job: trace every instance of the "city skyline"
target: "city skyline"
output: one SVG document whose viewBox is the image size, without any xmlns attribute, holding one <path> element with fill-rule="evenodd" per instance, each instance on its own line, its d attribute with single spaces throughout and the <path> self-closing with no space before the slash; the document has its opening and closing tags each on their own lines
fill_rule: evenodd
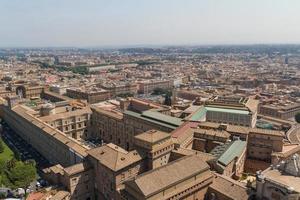
<svg viewBox="0 0 300 200">
<path fill-rule="evenodd" d="M 32 0 L 24 2 L 13 0 L 0 2 L 0 22 L 3 28 L 0 34 L 0 47 L 124 47 L 174 45 L 216 45 L 259 44 L 300 44 L 300 28 L 297 24 L 300 18 L 298 11 L 300 7 L 300 2 L 293 0 L 287 1 L 271 0 L 260 1 L 256 0 L 250 2 L 233 0 L 222 2 L 204 0 L 198 1 L 153 1 L 149 2 L 132 0 L 124 2 L 116 0 L 112 1 L 96 1 L 92 0 L 88 2 L 67 0 L 63 1 L 47 1 L 40 2 Z"/>
</svg>

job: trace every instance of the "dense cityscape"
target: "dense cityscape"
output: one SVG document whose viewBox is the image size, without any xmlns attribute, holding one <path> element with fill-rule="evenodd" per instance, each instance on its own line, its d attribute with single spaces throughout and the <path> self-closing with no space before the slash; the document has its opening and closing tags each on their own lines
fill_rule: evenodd
<svg viewBox="0 0 300 200">
<path fill-rule="evenodd" d="M 86 0 L 0 0 L 0 200 L 300 200 L 300 0 L 228 0 L 224 1 L 214 0 Z"/>
<path fill-rule="evenodd" d="M 171 200 L 176 199 L 209 200 L 280 199 L 293 200 L 300 199 L 300 45 L 218 45 L 214 46 L 174 46 L 121 48 L 0 48 L 0 115 L 1 119 L 0 164 L 0 199 L 8 198 L 38 200 L 94 200 L 98 199 L 133 200 Z"/>
</svg>

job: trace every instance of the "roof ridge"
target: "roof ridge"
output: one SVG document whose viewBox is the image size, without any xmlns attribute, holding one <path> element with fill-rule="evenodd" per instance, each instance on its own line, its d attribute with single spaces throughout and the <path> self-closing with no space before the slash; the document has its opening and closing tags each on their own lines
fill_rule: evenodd
<svg viewBox="0 0 300 200">
<path fill-rule="evenodd" d="M 114 169 L 117 169 L 118 159 L 119 161 L 119 156 L 120 152 L 119 151 L 115 151 L 117 152 L 116 161 L 115 159 Z"/>
<path fill-rule="evenodd" d="M 170 162 L 165 165 L 159 166 L 159 167 L 148 171 L 144 173 L 140 174 L 137 176 L 136 177 L 134 181 L 139 177 L 152 173 L 156 171 L 160 171 L 159 170 L 167 167 L 171 165 L 172 164 L 177 163 L 182 160 L 187 159 L 189 157 L 196 156 L 194 155 L 198 156 L 197 154 L 194 154 L 190 155 L 184 156 L 176 160 Z"/>
</svg>

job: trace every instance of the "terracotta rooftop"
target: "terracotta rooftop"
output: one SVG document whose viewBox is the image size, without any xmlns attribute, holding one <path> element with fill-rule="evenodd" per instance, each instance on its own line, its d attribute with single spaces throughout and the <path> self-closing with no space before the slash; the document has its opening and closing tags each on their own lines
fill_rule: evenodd
<svg viewBox="0 0 300 200">
<path fill-rule="evenodd" d="M 199 125 L 199 127 L 214 128 L 219 128 L 220 124 L 219 123 L 209 122 L 201 122 Z"/>
<path fill-rule="evenodd" d="M 103 165 L 110 169 L 114 171 L 117 171 L 122 169 L 128 166 L 141 160 L 142 158 L 140 154 L 136 151 L 131 151 L 129 152 L 116 145 L 109 143 L 109 144 L 89 150 L 87 153 L 94 158 Z"/>
<path fill-rule="evenodd" d="M 137 176 L 135 180 L 130 181 L 125 184 L 129 184 L 132 188 L 138 188 L 142 194 L 146 197 L 152 195 L 170 187 L 172 187 L 172 185 L 189 178 L 195 175 L 205 171 L 209 170 L 209 167 L 207 163 L 203 161 L 201 157 L 196 155 L 190 155 L 179 159 L 172 162 L 166 165 Z"/>
<path fill-rule="evenodd" d="M 36 192 L 29 194 L 27 198 L 25 199 L 30 200 L 42 200 L 42 198 L 44 198 L 46 194 L 41 192 Z"/>
<path fill-rule="evenodd" d="M 123 115 L 122 112 L 119 112 L 115 110 L 107 110 L 100 108 L 102 107 L 98 107 L 95 105 L 91 105 L 91 109 L 92 109 L 98 112 L 103 114 L 114 118 L 118 120 L 122 120 L 123 119 Z"/>
<path fill-rule="evenodd" d="M 62 143 L 72 149 L 77 153 L 83 157 L 87 156 L 86 151 L 90 148 L 85 147 L 78 142 L 74 139 L 70 138 L 67 136 L 62 132 L 54 128 L 37 118 L 29 114 L 30 109 L 25 106 L 21 105 L 20 105 L 13 107 L 13 111 L 28 121 L 41 129 L 41 134 L 48 134 L 55 138 L 58 141 Z"/>
<path fill-rule="evenodd" d="M 90 166 L 87 165 L 87 163 L 80 163 L 76 164 L 66 168 L 64 168 L 65 173 L 68 173 L 66 174 L 71 175 L 79 173 L 84 171 L 90 167 Z"/>
<path fill-rule="evenodd" d="M 149 143 L 153 143 L 153 144 L 165 139 L 170 138 L 170 134 L 168 134 L 168 133 L 156 130 L 151 130 L 147 131 L 143 133 L 139 134 L 135 136 L 136 139 L 144 141 Z"/>
<path fill-rule="evenodd" d="M 179 137 L 183 135 L 193 127 L 197 127 L 199 124 L 199 122 L 186 122 L 184 123 L 179 127 L 173 131 L 171 133 L 172 137 L 175 138 Z"/>
<path fill-rule="evenodd" d="M 202 151 L 198 151 L 191 149 L 183 148 L 180 148 L 172 150 L 172 154 L 179 154 L 183 156 L 193 155 L 195 154 L 200 157 L 201 157 L 202 160 L 206 162 L 216 159 L 216 157 L 209 153 L 201 152 Z"/>
<path fill-rule="evenodd" d="M 213 182 L 209 187 L 212 191 L 213 192 L 214 190 L 220 193 L 221 193 L 230 199 L 235 200 L 248 200 L 249 194 L 248 196 L 247 189 L 243 184 L 242 184 L 228 177 L 215 173 Z"/>
<path fill-rule="evenodd" d="M 197 137 L 201 136 L 202 135 L 212 136 L 222 138 L 229 138 L 230 136 L 230 134 L 226 131 L 222 130 L 204 129 L 194 129 L 194 136 Z"/>
<path fill-rule="evenodd" d="M 233 133 L 246 134 L 246 136 L 249 132 L 249 129 L 251 128 L 242 126 L 234 125 L 227 125 L 226 131 L 229 132 Z"/>
<path fill-rule="evenodd" d="M 43 169 L 44 174 L 45 173 L 50 172 L 54 172 L 52 173 L 63 175 L 64 173 L 64 168 L 59 164 L 52 166 L 48 168 Z"/>
<path fill-rule="evenodd" d="M 68 118 L 73 116 L 77 116 L 87 114 L 92 114 L 92 112 L 90 108 L 88 107 L 86 107 L 82 109 L 78 109 L 74 111 L 65 112 L 57 114 L 53 114 L 45 116 L 38 118 L 41 119 L 43 121 L 47 122 L 54 121 L 60 119 Z"/>
<path fill-rule="evenodd" d="M 63 200 L 67 198 L 70 194 L 69 192 L 65 191 L 58 191 L 55 195 L 51 197 L 51 199 L 56 200 Z"/>
<path fill-rule="evenodd" d="M 284 137 L 284 132 L 280 131 L 272 130 L 265 129 L 255 128 L 251 128 L 249 131 L 250 135 L 252 133 L 257 134 L 270 135 L 275 136 Z"/>
</svg>

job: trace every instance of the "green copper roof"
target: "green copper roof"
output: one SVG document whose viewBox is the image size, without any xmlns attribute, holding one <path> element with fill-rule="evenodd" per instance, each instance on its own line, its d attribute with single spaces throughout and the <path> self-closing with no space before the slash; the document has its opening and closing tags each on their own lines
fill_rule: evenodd
<svg viewBox="0 0 300 200">
<path fill-rule="evenodd" d="M 153 119 L 159 121 L 167 123 L 172 125 L 179 126 L 183 123 L 182 122 L 180 118 L 174 117 L 160 113 L 161 112 L 152 111 L 148 110 L 150 111 L 144 111 L 142 114 L 142 116 Z"/>
<path fill-rule="evenodd" d="M 218 159 L 218 162 L 223 165 L 226 166 L 236 157 L 239 157 L 242 153 L 246 147 L 246 142 L 241 140 L 235 140 L 237 141 L 233 141 L 231 145 L 224 151 Z"/>
<path fill-rule="evenodd" d="M 205 108 L 207 111 L 218 112 L 223 112 L 237 114 L 242 114 L 246 115 L 249 114 L 249 111 L 245 110 L 241 110 L 235 109 L 224 108 L 210 107 L 206 106 Z"/>
<path fill-rule="evenodd" d="M 153 112 L 155 111 L 151 111 L 153 113 L 149 113 L 150 111 L 146 111 L 141 114 L 139 113 L 127 110 L 123 112 L 125 114 L 148 121 L 152 123 L 158 124 L 158 125 L 166 127 L 171 129 L 175 129 L 180 125 L 182 124 L 181 119 L 173 117 L 159 113 L 160 114 L 154 113 Z M 179 120 L 181 121 L 178 121 Z"/>
<path fill-rule="evenodd" d="M 195 121 L 197 121 L 201 119 L 205 115 L 207 110 L 206 111 L 205 107 L 203 107 L 198 110 L 191 116 L 190 120 Z"/>
</svg>

